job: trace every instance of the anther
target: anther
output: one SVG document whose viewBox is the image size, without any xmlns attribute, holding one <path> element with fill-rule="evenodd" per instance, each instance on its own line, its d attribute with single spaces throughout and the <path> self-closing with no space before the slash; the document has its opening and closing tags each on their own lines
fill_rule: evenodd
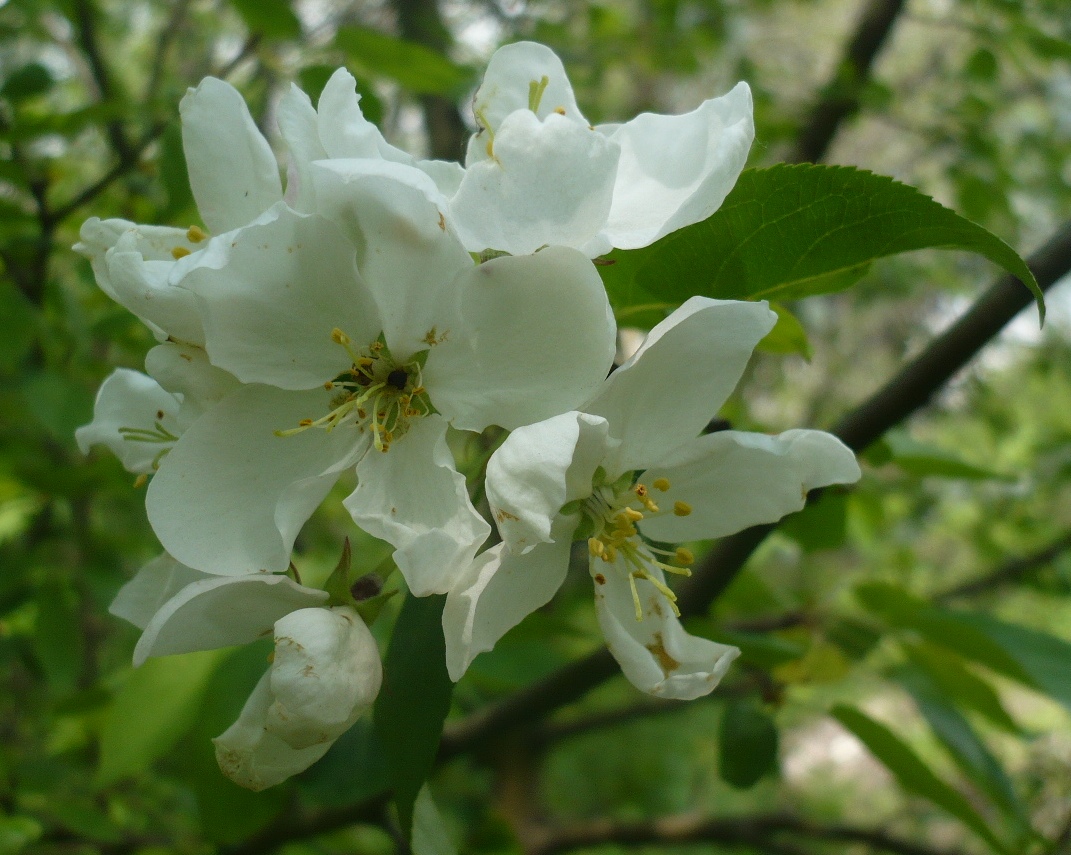
<svg viewBox="0 0 1071 855">
<path fill-rule="evenodd" d="M 656 489 L 662 492 L 666 492 L 671 486 L 670 480 L 664 477 L 660 477 L 652 482 L 652 486 Z"/>
<path fill-rule="evenodd" d="M 330 391 L 334 389 L 335 385 L 331 380 L 324 382 L 324 390 Z"/>
<path fill-rule="evenodd" d="M 602 557 L 605 552 L 605 546 L 602 541 L 594 537 L 588 539 L 589 550 L 590 554 L 595 557 Z"/>
<path fill-rule="evenodd" d="M 309 427 L 313 425 L 313 420 L 309 418 L 301 419 L 298 426 L 302 427 Z"/>
<path fill-rule="evenodd" d="M 678 516 L 683 517 L 690 515 L 692 512 L 692 506 L 686 502 L 677 500 L 674 504 L 673 513 Z"/>
<path fill-rule="evenodd" d="M 341 345 L 345 345 L 350 343 L 349 337 L 340 329 L 336 327 L 331 331 L 331 337 L 334 342 Z"/>
<path fill-rule="evenodd" d="M 643 519 L 644 517 L 643 513 L 633 508 L 627 507 L 622 510 L 622 515 L 632 522 L 637 522 Z"/>
<path fill-rule="evenodd" d="M 175 247 L 171 250 L 171 254 L 174 259 L 178 260 L 184 257 L 191 255 L 191 251 L 187 248 L 179 246 L 180 247 Z"/>
<path fill-rule="evenodd" d="M 187 239 L 193 243 L 199 243 L 207 239 L 209 235 L 196 225 L 191 225 L 187 231 Z"/>
<path fill-rule="evenodd" d="M 692 565 L 695 561 L 694 554 L 688 549 L 684 547 L 678 547 L 675 553 L 675 557 L 678 562 L 685 565 Z"/>
</svg>

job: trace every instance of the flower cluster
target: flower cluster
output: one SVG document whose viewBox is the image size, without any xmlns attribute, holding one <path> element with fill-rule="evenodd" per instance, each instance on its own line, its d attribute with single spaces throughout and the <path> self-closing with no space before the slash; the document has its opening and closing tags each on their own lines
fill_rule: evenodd
<svg viewBox="0 0 1071 855">
<path fill-rule="evenodd" d="M 809 489 L 858 478 L 853 454 L 828 433 L 793 430 L 775 437 L 732 431 L 703 434 L 775 317 L 766 305 L 692 298 L 653 329 L 637 353 L 611 373 L 618 331 L 593 259 L 612 248 L 638 248 L 716 211 L 742 169 L 753 134 L 750 94 L 745 84 L 683 116 L 642 115 L 622 125 L 592 127 L 579 111 L 560 60 L 544 46 L 521 42 L 496 52 L 472 104 L 477 125 L 463 165 L 416 159 L 389 144 L 361 114 L 353 77 L 341 69 L 329 80 L 316 106 L 294 86 L 278 105 L 279 131 L 289 151 L 285 192 L 274 154 L 234 88 L 209 77 L 181 101 L 182 135 L 193 194 L 204 226 L 179 229 L 91 218 L 76 248 L 90 259 L 99 287 L 145 322 L 160 342 L 146 356 L 146 374 L 119 368 L 99 389 L 93 422 L 77 431 L 81 448 L 104 444 L 148 484 L 147 516 L 165 551 L 121 590 L 112 611 L 144 629 L 134 660 L 275 638 L 273 661 L 233 725 L 215 741 L 220 767 L 235 781 L 254 790 L 273 785 L 312 764 L 373 703 L 381 682 L 380 655 L 342 563 L 328 591 L 306 587 L 290 575 L 295 537 L 344 471 L 355 471 L 357 486 L 343 503 L 357 526 L 392 545 L 394 561 L 412 595 L 447 594 L 443 620 L 449 672 L 455 680 L 522 617 L 551 599 L 565 575 L 573 542 L 586 542 L 600 625 L 627 678 L 644 692 L 693 699 L 714 687 L 738 651 L 684 632 L 666 574 L 687 575 L 694 556 L 679 543 L 725 535 L 800 509 Z M 447 442 L 447 430 L 480 432 L 492 426 L 510 434 L 487 463 L 484 490 L 501 542 L 482 551 L 492 526 L 475 507 Z"/>
</svg>

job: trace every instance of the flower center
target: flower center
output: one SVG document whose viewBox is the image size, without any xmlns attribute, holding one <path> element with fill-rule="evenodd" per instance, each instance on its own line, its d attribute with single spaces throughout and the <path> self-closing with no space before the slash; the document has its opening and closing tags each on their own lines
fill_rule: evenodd
<svg viewBox="0 0 1071 855">
<path fill-rule="evenodd" d="M 631 475 L 626 475 L 611 484 L 599 483 L 598 472 L 592 494 L 582 505 L 581 512 L 591 532 L 588 542 L 591 557 L 623 568 L 628 574 L 637 620 L 643 621 L 643 611 L 636 580 L 646 580 L 665 596 L 676 614 L 680 615 L 674 592 L 662 581 L 661 572 L 690 577 L 694 556 L 688 549 L 680 547 L 672 551 L 655 546 L 643 540 L 637 526 L 643 520 L 663 513 L 646 485 L 638 482 L 633 484 Z M 677 516 L 688 516 L 692 509 L 686 502 L 676 501 L 670 511 Z M 671 487 L 668 479 L 660 478 L 651 483 L 655 490 L 664 493 Z"/>
<path fill-rule="evenodd" d="M 317 419 L 303 419 L 297 428 L 274 431 L 277 436 L 288 437 L 313 427 L 331 431 L 346 424 L 354 424 L 359 431 L 370 430 L 376 450 L 387 452 L 392 443 L 408 431 L 411 420 L 430 414 L 433 408 L 422 382 L 423 351 L 406 363 L 400 364 L 391 356 L 387 347 L 380 339 L 363 349 L 354 348 L 350 338 L 337 327 L 332 332 L 332 339 L 346 350 L 352 361 L 351 368 L 324 384 L 328 391 L 338 390 L 331 400 L 331 411 Z"/>
</svg>

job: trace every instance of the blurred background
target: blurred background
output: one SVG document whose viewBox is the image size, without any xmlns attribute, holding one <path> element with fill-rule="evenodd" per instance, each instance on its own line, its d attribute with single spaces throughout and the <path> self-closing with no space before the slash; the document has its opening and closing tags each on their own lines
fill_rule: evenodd
<svg viewBox="0 0 1071 855">
<path fill-rule="evenodd" d="M 183 162 L 177 108 L 185 89 L 211 73 L 237 86 L 268 137 L 276 140 L 274 104 L 294 80 L 315 99 L 333 69 L 345 64 L 358 79 L 364 113 L 395 143 L 420 155 L 459 160 L 474 125 L 467 105 L 496 46 L 525 37 L 549 44 L 563 59 L 590 122 L 625 120 L 642 111 L 684 112 L 746 79 L 755 94 L 757 134 L 750 166 L 805 160 L 854 165 L 906 181 L 1000 236 L 1025 256 L 1066 226 L 1071 210 L 1071 10 L 1065 0 L 644 0 L 580 3 L 543 0 L 229 0 L 11 0 L 0 4 L 0 778 L 0 853 L 387 853 L 405 850 L 384 807 L 384 760 L 365 721 L 299 779 L 257 795 L 238 789 L 217 772 L 209 740 L 234 720 L 268 652 L 257 647 L 155 660 L 135 672 L 129 662 L 138 631 L 106 613 L 117 589 L 160 550 L 144 518 L 144 492 L 108 453 L 79 454 L 72 432 L 91 418 L 95 390 L 116 365 L 140 369 L 152 335 L 95 287 L 88 262 L 69 249 L 90 215 L 185 227 L 197 221 Z M 1029 309 L 916 415 L 866 452 L 863 479 L 852 491 L 830 491 L 770 537 L 692 631 L 740 645 L 745 654 L 715 694 L 687 705 L 652 702 L 619 677 L 525 728 L 445 754 L 430 783 L 453 845 L 462 853 L 645 852 L 820 853 L 1071 853 L 1071 307 L 1067 287 L 1055 287 L 1044 330 Z M 768 343 L 722 416 L 743 429 L 829 428 L 965 310 L 996 273 L 974 255 L 921 253 L 882 262 L 853 290 L 793 305 L 799 328 Z M 483 709 L 601 646 L 586 573 L 575 573 L 557 600 L 513 631 L 455 690 L 447 740 Z M 347 535 L 370 569 L 390 551 L 358 532 L 334 500 L 302 532 L 296 561 L 311 580 L 329 572 Z"/>
</svg>

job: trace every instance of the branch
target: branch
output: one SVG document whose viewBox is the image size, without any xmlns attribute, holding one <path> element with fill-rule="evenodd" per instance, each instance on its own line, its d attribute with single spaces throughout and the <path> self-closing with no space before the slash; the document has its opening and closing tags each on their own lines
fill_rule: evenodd
<svg viewBox="0 0 1071 855">
<path fill-rule="evenodd" d="M 926 405 L 957 371 L 966 365 L 1032 298 L 1020 281 L 1004 275 L 958 320 L 871 397 L 841 419 L 832 431 L 854 450 L 861 451 L 894 426 Z M 610 653 L 605 648 L 568 665 L 541 680 L 447 728 L 439 757 L 443 760 L 476 748 L 513 727 L 540 719 L 548 713 L 575 701 L 619 671 Z M 757 526 L 722 539 L 697 567 L 694 575 L 678 588 L 678 605 L 684 617 L 702 615 L 734 579 L 757 547 L 776 526 Z M 1071 269 L 1071 223 L 1067 224 L 1027 260 L 1042 289 L 1047 289 Z"/>
<path fill-rule="evenodd" d="M 941 603 L 960 598 L 975 596 L 1006 584 L 1016 582 L 1051 563 L 1058 556 L 1071 548 L 1071 532 L 1067 532 L 1049 545 L 1033 553 L 1011 559 L 989 573 L 979 578 L 962 583 L 936 595 L 933 601 Z"/>
<path fill-rule="evenodd" d="M 101 100 L 106 102 L 114 99 L 115 91 L 110 72 L 103 59 L 96 28 L 95 13 L 91 0 L 75 0 L 73 7 L 79 44 L 86 57 Z M 120 161 L 130 160 L 134 155 L 122 123 L 117 120 L 111 120 L 106 123 L 107 135 Z"/>
<path fill-rule="evenodd" d="M 842 123 L 859 109 L 860 97 L 875 58 L 883 45 L 904 5 L 906 0 L 869 0 L 854 34 L 834 71 L 833 78 L 822 90 L 823 96 L 813 107 L 799 134 L 794 151 L 788 158 L 789 162 L 820 162 Z"/>
<path fill-rule="evenodd" d="M 782 834 L 798 842 L 801 838 L 817 842 L 834 842 L 862 844 L 875 851 L 904 855 L 958 855 L 951 850 L 938 849 L 897 838 L 883 831 L 840 825 L 822 826 L 803 819 L 781 814 L 766 814 L 723 819 L 708 819 L 689 816 L 667 817 L 641 822 L 615 822 L 602 820 L 557 830 L 546 830 L 526 855 L 556 855 L 576 849 L 612 843 L 625 846 L 694 844 L 754 847 L 763 853 L 799 851 L 785 847 L 779 838 Z"/>
</svg>

